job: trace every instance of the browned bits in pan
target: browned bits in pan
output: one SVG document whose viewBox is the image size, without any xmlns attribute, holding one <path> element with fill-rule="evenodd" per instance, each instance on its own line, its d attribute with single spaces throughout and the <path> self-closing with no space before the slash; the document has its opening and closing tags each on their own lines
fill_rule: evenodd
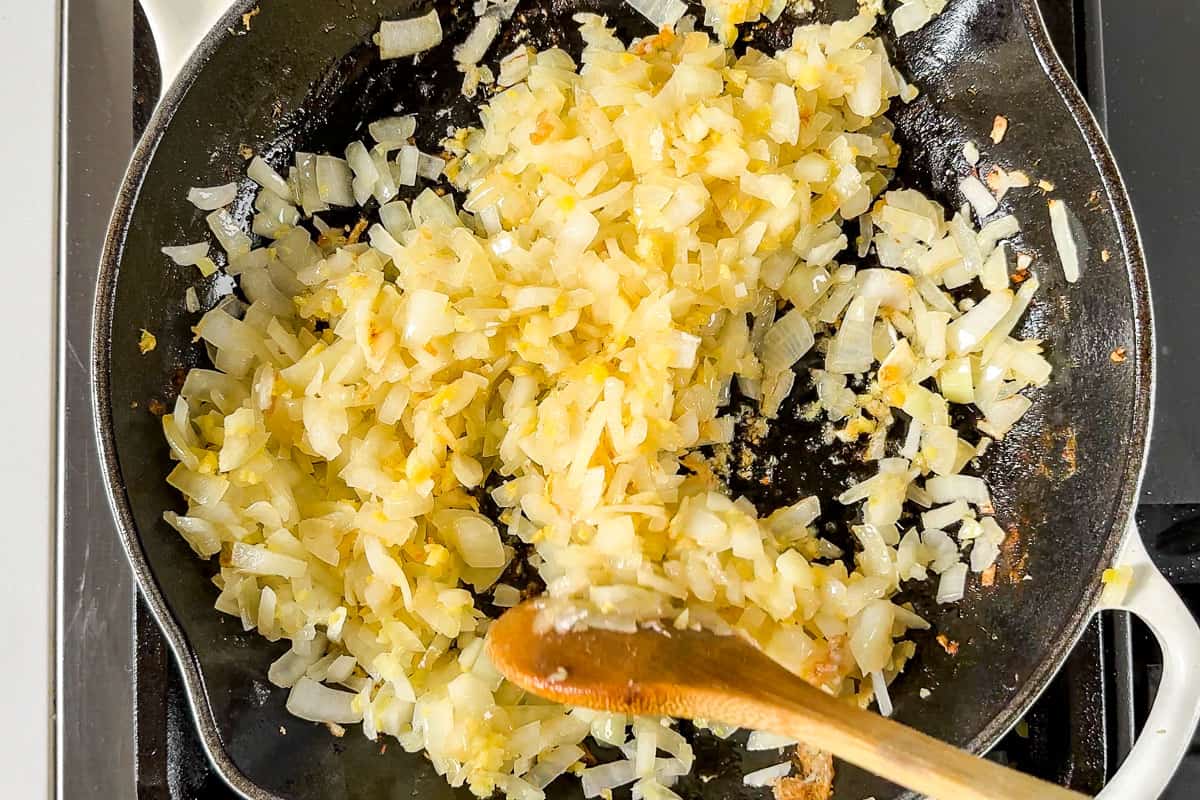
<svg viewBox="0 0 1200 800">
<path fill-rule="evenodd" d="M 994 119 L 990 137 L 994 144 L 1000 144 L 1003 140 L 1007 132 L 1009 125 L 1008 119 L 1002 115 L 997 115 Z"/>
<path fill-rule="evenodd" d="M 938 634 L 936 640 L 946 653 L 952 656 L 956 656 L 959 650 L 959 642 L 950 639 L 944 634 Z"/>
<path fill-rule="evenodd" d="M 983 571 L 981 575 L 981 585 L 987 587 L 993 586 L 995 584 L 996 570 L 996 566 L 993 564 Z"/>
<path fill-rule="evenodd" d="M 794 773 L 776 783 L 773 792 L 776 800 L 828 800 L 832 797 L 834 774 L 833 758 L 830 754 L 802 744 L 797 744 L 792 755 Z"/>
<path fill-rule="evenodd" d="M 1114 363 L 1124 363 L 1127 359 L 1127 351 L 1125 347 L 1117 347 L 1110 355 L 1110 360 Z"/>
</svg>

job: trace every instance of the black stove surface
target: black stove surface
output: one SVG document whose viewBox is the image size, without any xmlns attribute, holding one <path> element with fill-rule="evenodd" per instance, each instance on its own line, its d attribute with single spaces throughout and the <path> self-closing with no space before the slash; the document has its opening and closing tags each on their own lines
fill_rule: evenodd
<svg viewBox="0 0 1200 800">
<path fill-rule="evenodd" d="M 1200 182 L 1200 159 L 1188 158 L 1196 126 L 1180 122 L 1195 94 L 1191 84 L 1200 69 L 1200 9 L 1193 0 L 1157 0 L 1153 14 L 1138 2 L 1094 0 L 1040 0 L 1048 27 L 1064 61 L 1109 132 L 1142 222 L 1156 295 L 1162 364 L 1156 434 L 1139 523 L 1151 553 L 1193 611 L 1200 616 L 1200 431 L 1194 422 L 1200 399 L 1189 370 L 1192 354 L 1191 321 L 1200 309 L 1200 282 L 1192 278 L 1190 257 L 1200 243 L 1200 203 L 1180 201 Z M 1161 655 L 1149 632 L 1125 615 L 1107 615 L 1094 620 L 1064 668 L 1016 730 L 1008 735 L 989 756 L 1028 772 L 1088 794 L 1098 793 L 1128 752 L 1139 724 L 1147 713 L 1161 674 Z M 176 668 L 148 612 L 139 601 L 135 634 L 136 767 L 138 800 L 222 800 L 236 796 L 212 772 L 199 745 Z M 143 19 L 134 11 L 134 122 L 139 133 L 148 119 L 158 87 L 152 44 Z M 1199 739 L 1163 800 L 1191 800 L 1200 794 L 1200 743 Z"/>
</svg>

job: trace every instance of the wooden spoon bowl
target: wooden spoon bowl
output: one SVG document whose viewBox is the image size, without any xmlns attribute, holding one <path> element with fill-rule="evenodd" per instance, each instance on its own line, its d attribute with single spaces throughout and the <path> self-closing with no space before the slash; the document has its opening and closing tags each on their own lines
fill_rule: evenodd
<svg viewBox="0 0 1200 800">
<path fill-rule="evenodd" d="M 542 697 L 568 705 L 635 715 L 709 720 L 790 737 L 834 755 L 900 785 L 940 800 L 1079 800 L 1085 796 L 980 758 L 891 720 L 828 695 L 784 669 L 741 638 L 688 630 L 642 629 L 633 634 L 597 629 L 562 632 L 539 624 L 540 605 L 533 600 L 508 611 L 490 629 L 487 646 L 492 663 L 513 683 Z"/>
</svg>

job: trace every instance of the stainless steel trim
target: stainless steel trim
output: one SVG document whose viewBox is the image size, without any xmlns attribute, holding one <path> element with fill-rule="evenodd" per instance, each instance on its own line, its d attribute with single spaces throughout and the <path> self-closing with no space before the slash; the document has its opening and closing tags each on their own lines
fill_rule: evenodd
<svg viewBox="0 0 1200 800">
<path fill-rule="evenodd" d="M 61 24 L 62 50 L 60 156 L 58 343 L 57 553 L 56 786 L 57 798 L 130 798 L 136 795 L 133 678 L 133 634 L 134 584 L 109 509 L 101 475 L 90 405 L 90 328 L 94 292 L 110 211 L 133 147 L 132 120 L 133 0 L 63 0 Z"/>
</svg>

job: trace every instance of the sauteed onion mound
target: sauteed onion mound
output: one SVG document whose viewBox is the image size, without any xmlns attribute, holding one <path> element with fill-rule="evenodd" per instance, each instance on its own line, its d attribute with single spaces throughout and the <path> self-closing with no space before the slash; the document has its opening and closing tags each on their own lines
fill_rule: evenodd
<svg viewBox="0 0 1200 800">
<path fill-rule="evenodd" d="M 663 799 L 692 763 L 691 747 L 667 720 L 632 719 L 543 703 L 502 680 L 483 651 L 490 614 L 517 603 L 535 581 L 559 605 L 555 624 L 698 626 L 745 635 L 787 668 L 834 694 L 890 712 L 887 685 L 915 651 L 905 632 L 929 624 L 894 598 L 905 581 L 936 580 L 939 602 L 961 599 L 969 573 L 989 569 L 1004 538 L 983 479 L 964 473 L 992 439 L 1004 436 L 1031 404 L 1021 392 L 1051 375 L 1037 343 L 1011 337 L 1038 286 L 1032 275 L 1011 291 L 1005 240 L 1019 229 L 1011 216 L 972 222 L 969 206 L 954 214 L 913 190 L 887 190 L 900 155 L 885 112 L 915 92 L 894 69 L 866 11 L 848 22 L 800 27 L 789 50 L 736 56 L 689 22 L 626 46 L 594 15 L 577 17 L 586 46 L 578 62 L 560 49 L 529 54 L 519 79 L 481 108 L 480 125 L 450 139 L 444 160 L 415 151 L 411 118 L 390 118 L 370 127 L 379 144 L 351 143 L 344 159 L 300 153 L 288 179 L 256 158 L 258 248 L 223 209 L 209 219 L 243 295 L 210 309 L 195 326 L 216 368 L 192 370 L 163 429 L 177 465 L 167 480 L 187 498 L 187 513 L 164 515 L 201 557 L 220 556 L 217 608 L 268 638 L 292 643 L 269 672 L 296 716 L 396 737 L 407 751 L 424 751 L 452 785 L 534 799 L 564 771 L 580 775 L 589 797 L 635 780 L 638 796 Z M 786 507 L 764 510 L 728 493 L 704 454 L 733 440 L 735 421 L 727 409 L 736 387 L 769 421 L 796 386 L 816 386 L 829 436 L 856 444 L 874 475 L 836 497 L 798 497 Z M 850 554 L 817 532 L 823 505 L 862 506 Z M 314 212 L 380 200 L 379 222 L 331 230 Z M 438 178 L 443 168 L 458 194 L 423 189 L 410 204 L 393 199 L 402 188 Z M 584 768 L 587 737 L 622 751 L 618 761 Z M 979 410 L 978 429 L 953 427 L 952 403 Z M 195 264 L 207 246 L 169 251 Z M 755 774 L 756 785 L 785 776 L 783 766 Z M 758 734 L 751 745 L 776 748 L 788 743 Z"/>
</svg>

